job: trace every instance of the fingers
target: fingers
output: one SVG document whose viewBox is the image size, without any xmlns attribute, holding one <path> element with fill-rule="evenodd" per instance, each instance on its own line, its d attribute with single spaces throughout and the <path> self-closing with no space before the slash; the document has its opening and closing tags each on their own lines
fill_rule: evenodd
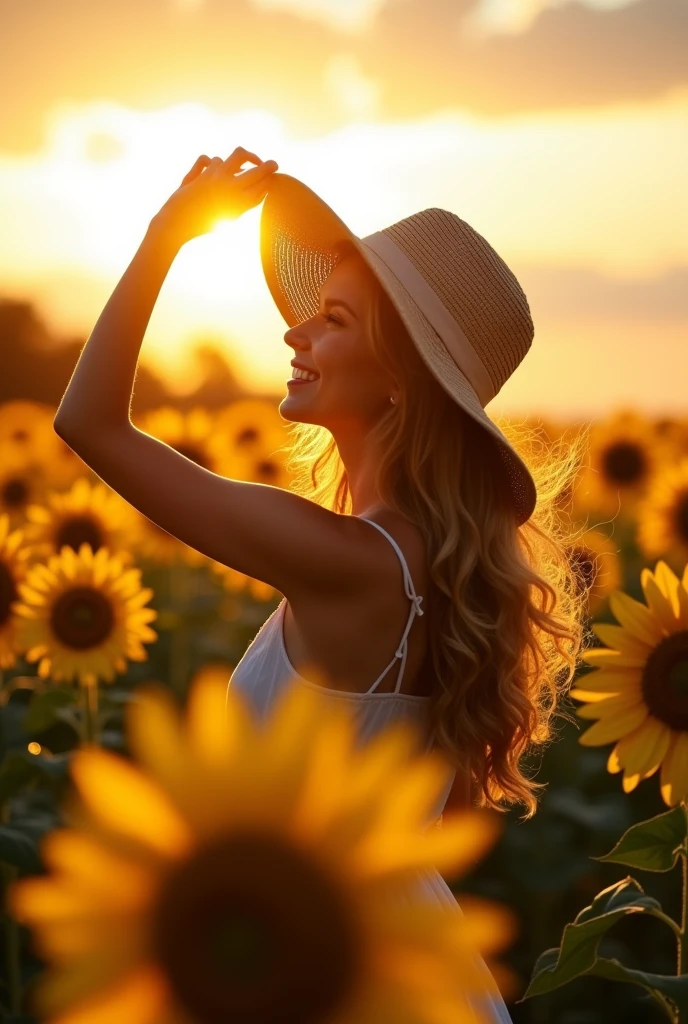
<svg viewBox="0 0 688 1024">
<path fill-rule="evenodd" d="M 187 173 L 182 180 L 182 186 L 188 183 L 199 174 L 204 166 L 210 162 L 210 159 L 207 155 L 203 154 L 196 160 L 192 167 Z"/>
<path fill-rule="evenodd" d="M 262 162 L 258 156 L 242 147 L 237 147 L 224 163 L 233 170 L 239 170 L 244 163 L 249 161 L 260 166 Z"/>
<path fill-rule="evenodd" d="M 243 173 L 241 176 L 242 181 L 246 178 L 246 185 L 249 186 L 262 181 L 276 171 L 278 167 L 277 161 L 269 160 L 257 167 Z"/>
</svg>

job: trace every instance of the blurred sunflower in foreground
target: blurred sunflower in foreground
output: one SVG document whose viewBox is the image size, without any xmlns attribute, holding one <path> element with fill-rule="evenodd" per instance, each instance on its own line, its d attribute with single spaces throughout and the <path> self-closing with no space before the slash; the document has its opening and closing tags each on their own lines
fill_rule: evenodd
<svg viewBox="0 0 688 1024">
<path fill-rule="evenodd" d="M 49 492 L 44 505 L 30 505 L 26 514 L 27 522 L 24 528 L 27 541 L 32 545 L 34 558 L 46 559 L 55 554 L 59 554 L 65 544 L 77 552 L 83 543 L 88 543 L 95 554 L 101 547 L 106 547 L 127 565 L 134 558 L 128 549 L 135 518 L 133 508 L 102 483 L 92 484 L 84 477 L 76 480 L 71 489 L 65 493 Z"/>
<path fill-rule="evenodd" d="M 355 725 L 346 706 L 328 704 L 317 692 L 292 686 L 279 698 L 265 727 L 259 728 L 244 701 L 218 680 L 191 688 L 184 723 L 167 688 L 141 686 L 127 709 L 128 737 L 139 766 L 94 746 L 78 751 L 70 765 L 77 792 L 65 816 L 72 827 L 49 833 L 41 850 L 51 876 L 24 878 L 9 890 L 9 912 L 33 928 L 37 951 L 51 964 L 32 994 L 37 1011 L 58 1024 L 153 1024 L 225 1024 L 228 1020 L 278 1024 L 286 1020 L 354 1024 L 453 1024 L 487 1022 L 476 1006 L 495 986 L 476 950 L 498 948 L 511 938 L 512 915 L 504 909 L 475 899 L 465 916 L 414 896 L 419 870 L 431 865 L 454 871 L 464 869 L 493 842 L 498 825 L 493 815 L 475 810 L 446 819 L 443 829 L 426 829 L 426 819 L 446 781 L 446 764 L 431 754 L 411 759 L 418 739 L 410 723 L 395 723 L 358 752 L 353 747 Z"/>
<path fill-rule="evenodd" d="M 142 642 L 157 640 L 157 634 L 146 624 L 158 616 L 154 609 L 143 607 L 154 591 L 140 586 L 141 571 L 134 568 L 126 569 L 121 559 L 102 548 L 94 554 L 89 545 L 84 543 L 77 554 L 68 545 L 44 564 L 39 562 L 29 569 L 24 582 L 18 584 L 20 599 L 12 604 L 17 617 L 16 644 L 28 662 L 39 661 L 38 676 L 59 681 L 77 681 L 83 685 L 95 685 L 100 678 L 112 682 L 116 672 L 126 672 L 126 658 L 142 662 L 148 658 Z"/>
<path fill-rule="evenodd" d="M 595 746 L 618 741 L 608 760 L 607 769 L 613 773 L 623 771 L 622 785 L 625 792 L 629 792 L 661 767 L 660 784 L 662 798 L 671 807 L 688 797 L 688 564 L 680 581 L 664 561 L 658 561 L 654 573 L 648 568 L 642 569 L 641 582 L 647 605 L 618 590 L 610 595 L 610 607 L 620 625 L 595 623 L 592 630 L 609 648 L 594 648 L 583 652 L 580 657 L 597 669 L 580 678 L 579 685 L 570 691 L 570 696 L 588 703 L 576 710 L 579 717 L 599 719 L 578 739 L 583 746 Z"/>
<path fill-rule="evenodd" d="M 637 542 L 640 549 L 648 557 L 664 556 L 684 563 L 688 557 L 688 457 L 684 457 L 677 465 L 667 467 L 660 472 L 638 510 Z"/>
</svg>

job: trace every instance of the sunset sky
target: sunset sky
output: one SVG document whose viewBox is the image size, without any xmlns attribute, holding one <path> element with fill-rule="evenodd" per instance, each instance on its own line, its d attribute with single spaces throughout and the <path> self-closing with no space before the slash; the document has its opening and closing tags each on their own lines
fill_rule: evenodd
<svg viewBox="0 0 688 1024">
<path fill-rule="evenodd" d="M 31 298 L 55 335 L 89 334 L 154 215 L 201 153 L 226 158 L 239 144 L 308 184 L 362 237 L 428 206 L 454 211 L 486 237 L 513 270 L 528 296 L 536 330 L 531 353 L 487 409 L 495 413 L 599 416 L 623 403 L 652 412 L 688 412 L 688 4 L 683 0 L 472 0 L 28 0 L 0 0 L 0 298 Z M 181 391 L 197 384 L 193 345 L 211 339 L 223 348 L 244 386 L 285 393 L 292 352 L 283 339 L 287 326 L 274 305 L 261 272 L 258 242 L 259 208 L 185 245 L 168 275 L 144 339 L 141 356 Z"/>
</svg>

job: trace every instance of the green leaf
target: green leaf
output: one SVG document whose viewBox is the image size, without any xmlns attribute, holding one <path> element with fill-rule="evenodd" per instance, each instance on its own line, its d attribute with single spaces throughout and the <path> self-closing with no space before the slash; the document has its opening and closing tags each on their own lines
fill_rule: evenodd
<svg viewBox="0 0 688 1024">
<path fill-rule="evenodd" d="M 678 805 L 673 809 L 630 827 L 608 854 L 590 859 L 599 861 L 619 863 L 644 870 L 656 872 L 665 872 L 674 867 L 686 837 L 686 816 L 682 806 Z"/>
<path fill-rule="evenodd" d="M 59 755 L 34 755 L 23 751 L 6 755 L 0 766 L 0 804 L 4 803 L 21 790 L 34 783 L 47 781 L 51 786 L 54 782 L 58 786 L 67 779 L 69 763 L 72 752 Z"/>
<path fill-rule="evenodd" d="M 40 732 L 50 727 L 57 720 L 56 711 L 61 708 L 70 707 L 78 702 L 79 694 L 75 688 L 57 687 L 33 695 L 27 713 L 23 721 L 24 728 L 31 733 Z"/>
<path fill-rule="evenodd" d="M 0 765 L 0 804 L 4 803 L 27 785 L 37 779 L 40 775 L 36 767 L 22 754 L 10 754 L 5 757 Z"/>
<path fill-rule="evenodd" d="M 590 906 L 583 909 L 573 922 L 565 926 L 560 949 L 546 950 L 535 964 L 530 983 L 523 998 L 548 992 L 569 982 L 575 978 L 590 972 L 597 962 L 597 948 L 604 934 L 621 918 L 632 913 L 648 913 L 665 921 L 665 917 L 657 900 L 644 894 L 642 887 L 630 876 L 604 889 L 597 895 Z"/>
<path fill-rule="evenodd" d="M 670 998 L 675 1004 L 682 1017 L 688 1012 L 688 974 L 674 976 L 659 975 L 627 968 L 615 959 L 599 958 L 587 974 L 606 978 L 615 981 L 638 985 L 644 988 L 651 994 L 658 992 Z"/>
<path fill-rule="evenodd" d="M 54 820 L 42 818 L 20 820 L 0 827 L 0 860 L 17 867 L 22 873 L 36 874 L 41 873 L 43 869 L 39 850 L 41 838 L 54 826 Z"/>
</svg>

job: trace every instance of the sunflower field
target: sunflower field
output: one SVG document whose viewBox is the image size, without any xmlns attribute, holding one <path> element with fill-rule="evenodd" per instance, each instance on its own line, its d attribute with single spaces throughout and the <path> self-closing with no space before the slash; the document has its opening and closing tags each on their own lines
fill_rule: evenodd
<svg viewBox="0 0 688 1024">
<path fill-rule="evenodd" d="M 470 941 L 487 959 L 515 1024 L 688 1024 L 688 418 L 651 418 L 626 408 L 590 423 L 587 451 L 572 491 L 561 495 L 562 513 L 587 526 L 569 550 L 588 594 L 587 644 L 557 737 L 531 765 L 545 788 L 536 814 L 524 823 L 517 808 L 502 816 L 499 835 L 489 816 L 471 815 L 402 850 L 384 838 L 413 827 L 411 791 L 431 793 L 440 769 L 429 760 L 409 780 L 405 804 L 388 810 L 387 833 L 372 827 L 384 811 L 362 797 L 374 775 L 391 774 L 410 742 L 402 730 L 356 763 L 344 755 L 348 722 L 333 712 L 310 746 L 315 697 L 284 705 L 278 727 L 255 736 L 239 702 L 228 704 L 233 756 L 229 757 L 224 729 L 227 684 L 246 647 L 281 598 L 271 587 L 203 556 L 163 531 L 107 487 L 54 432 L 53 407 L 26 399 L 0 403 L 0 861 L 4 902 L 0 946 L 0 1020 L 21 1024 L 45 1020 L 55 1024 L 173 1024 L 280 1019 L 285 998 L 301 1007 L 300 1020 L 336 1024 L 414 1024 L 449 1021 L 450 956 Z M 278 839 L 232 853 L 245 867 L 241 896 L 270 891 L 286 922 L 300 921 L 290 958 L 279 969 L 284 987 L 248 1007 L 219 988 L 194 936 L 208 926 L 215 902 L 237 897 L 221 868 L 223 845 L 202 842 L 220 834 L 228 791 L 235 814 L 281 827 L 302 844 L 318 842 L 333 869 L 365 819 L 372 837 L 348 883 L 369 937 L 367 981 L 345 1012 L 331 1009 L 349 978 L 362 976 L 338 889 L 325 876 L 303 881 L 304 861 Z M 245 396 L 217 410 L 160 407 L 137 418 L 137 426 L 216 474 L 289 488 L 285 425 L 274 402 Z M 428 863 L 437 864 L 465 911 L 465 922 L 449 930 L 430 914 L 386 912 L 382 879 Z M 264 937 L 245 926 L 221 939 L 246 979 L 255 965 Z M 482 980 L 468 966 L 459 986 L 470 1023 Z M 581 424 L 539 418 L 530 425 L 553 443 Z M 152 970 L 145 956 L 153 935 L 166 971 Z M 316 763 L 330 765 L 331 790 L 313 784 Z M 309 890 L 314 902 L 290 907 L 289 893 Z M 320 983 L 298 986 L 304 959 Z M 425 960 L 407 952 L 422 936 Z M 344 791 L 358 793 L 359 804 L 345 808 Z M 184 893 L 204 893 L 192 907 Z"/>
</svg>

